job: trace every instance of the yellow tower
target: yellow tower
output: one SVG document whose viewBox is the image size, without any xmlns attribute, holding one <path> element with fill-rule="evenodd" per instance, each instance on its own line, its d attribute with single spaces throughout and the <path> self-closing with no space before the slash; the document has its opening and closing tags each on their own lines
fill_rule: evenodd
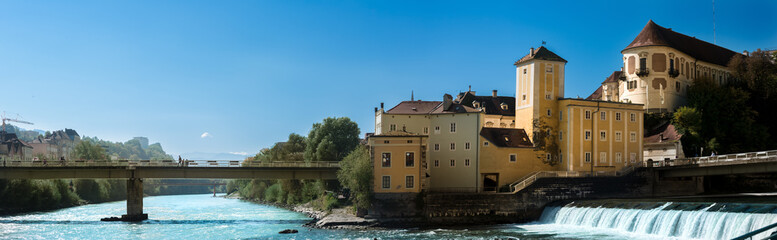
<svg viewBox="0 0 777 240">
<path fill-rule="evenodd" d="M 539 119 L 553 129 L 557 129 L 559 112 L 558 108 L 557 99 L 564 97 L 564 84 L 565 64 L 568 62 L 543 46 L 536 49 L 531 48 L 530 52 L 515 63 L 516 69 L 516 127 L 524 129 L 531 139 L 534 134 L 534 128 L 533 123 L 535 119 Z"/>
</svg>

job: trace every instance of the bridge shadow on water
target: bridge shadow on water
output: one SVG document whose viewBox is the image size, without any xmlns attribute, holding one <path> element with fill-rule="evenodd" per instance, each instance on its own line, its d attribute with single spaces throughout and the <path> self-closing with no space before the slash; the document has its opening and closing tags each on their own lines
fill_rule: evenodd
<svg viewBox="0 0 777 240">
<path fill-rule="evenodd" d="M 154 224 L 163 225 L 191 225 L 212 224 L 216 225 L 223 224 L 301 224 L 305 224 L 311 221 L 307 220 L 230 220 L 155 220 L 151 219 L 146 221 L 136 222 L 109 222 L 96 220 L 94 221 L 78 221 L 64 220 L 60 221 L 48 220 L 0 220 L 0 224 L 28 224 L 33 225 L 37 224 L 50 225 L 56 224 L 71 225 L 88 225 L 111 224 L 143 224 L 156 225 Z"/>
</svg>

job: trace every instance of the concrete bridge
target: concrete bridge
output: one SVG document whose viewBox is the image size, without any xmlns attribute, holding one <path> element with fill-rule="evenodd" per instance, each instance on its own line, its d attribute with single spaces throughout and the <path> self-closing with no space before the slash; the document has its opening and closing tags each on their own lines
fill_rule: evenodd
<svg viewBox="0 0 777 240">
<path fill-rule="evenodd" d="M 777 150 L 742 153 L 713 156 L 678 159 L 664 162 L 657 166 L 651 166 L 648 162 L 647 167 L 654 167 L 660 177 L 686 177 L 705 176 L 762 173 L 777 173 Z"/>
<path fill-rule="evenodd" d="M 191 160 L 181 163 L 170 160 L 160 161 L 141 160 L 137 161 L 125 160 L 119 161 L 103 160 L 101 161 L 51 161 L 47 162 L 37 161 L 28 162 L 16 161 L 2 162 L 3 166 L 0 170 L 0 179 L 76 179 L 81 178 L 98 179 L 127 179 L 127 215 L 109 220 L 134 221 L 141 221 L 148 218 L 147 214 L 143 213 L 143 179 L 150 178 L 179 179 L 261 179 L 265 180 L 282 179 L 336 179 L 336 173 L 339 168 L 339 162 L 246 162 L 242 164 L 238 161 L 210 160 Z"/>
</svg>

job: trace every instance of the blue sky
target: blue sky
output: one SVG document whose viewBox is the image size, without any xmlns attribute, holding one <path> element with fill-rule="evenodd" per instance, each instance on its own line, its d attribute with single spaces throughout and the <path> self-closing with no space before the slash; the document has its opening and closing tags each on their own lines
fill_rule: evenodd
<svg viewBox="0 0 777 240">
<path fill-rule="evenodd" d="M 628 45 L 650 19 L 662 26 L 707 41 L 713 41 L 711 1 L 604 1 L 600 2 L 552 1 L 530 3 L 514 1 L 279 1 L 1 1 L 0 6 L 0 78 L 2 93 L 0 110 L 36 124 L 22 127 L 50 130 L 72 128 L 81 134 L 116 141 L 124 141 L 136 136 L 148 136 L 152 142 L 160 142 L 169 153 L 204 152 L 255 152 L 285 138 L 292 132 L 306 135 L 313 123 L 332 116 L 346 116 L 357 122 L 363 133 L 373 131 L 373 107 L 384 101 L 388 107 L 408 98 L 412 89 L 417 100 L 440 100 L 443 94 L 464 91 L 469 85 L 483 95 L 496 88 L 501 95 L 515 95 L 514 61 L 545 40 L 547 47 L 569 61 L 566 68 L 566 97 L 587 96 L 613 71 L 620 69 L 620 51 Z M 716 3 L 717 44 L 738 52 L 760 48 L 777 49 L 777 1 L 722 1 Z"/>
</svg>

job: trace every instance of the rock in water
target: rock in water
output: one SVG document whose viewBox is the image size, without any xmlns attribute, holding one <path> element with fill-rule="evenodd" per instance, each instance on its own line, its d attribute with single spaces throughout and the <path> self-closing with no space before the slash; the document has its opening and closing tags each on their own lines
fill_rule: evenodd
<svg viewBox="0 0 777 240">
<path fill-rule="evenodd" d="M 298 230 L 294 229 L 285 229 L 285 230 L 278 232 L 281 234 L 287 234 L 298 233 Z"/>
</svg>

